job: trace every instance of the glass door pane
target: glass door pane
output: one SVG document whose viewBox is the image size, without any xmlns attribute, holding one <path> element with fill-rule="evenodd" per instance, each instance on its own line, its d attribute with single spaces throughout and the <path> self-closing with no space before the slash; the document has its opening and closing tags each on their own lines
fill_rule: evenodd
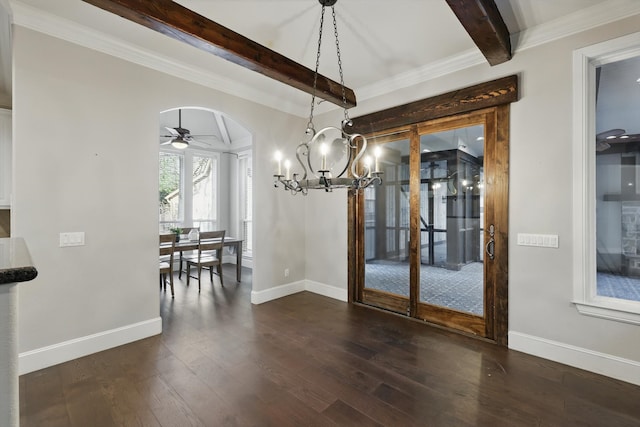
<svg viewBox="0 0 640 427">
<path fill-rule="evenodd" d="M 419 302 L 483 317 L 484 307 L 483 256 L 484 164 L 484 125 L 477 125 L 429 134 L 421 135 L 421 172 L 420 210 L 421 238 L 421 256 Z"/>
<path fill-rule="evenodd" d="M 375 185 L 366 189 L 364 195 L 365 277 L 365 290 L 378 291 L 409 299 L 409 236 L 410 232 L 409 173 L 409 161 L 410 143 L 409 138 L 385 144 L 380 166 L 384 173 L 383 185 L 379 186 Z M 405 311 L 397 306 L 398 299 L 391 309 L 398 311 Z M 387 306 L 383 303 L 378 305 Z"/>
</svg>

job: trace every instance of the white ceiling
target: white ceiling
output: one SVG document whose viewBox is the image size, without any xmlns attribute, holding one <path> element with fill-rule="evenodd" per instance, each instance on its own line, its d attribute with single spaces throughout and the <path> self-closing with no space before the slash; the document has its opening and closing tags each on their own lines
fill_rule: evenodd
<svg viewBox="0 0 640 427">
<path fill-rule="evenodd" d="M 345 80 L 345 84 L 354 90 L 359 101 L 396 90 L 445 73 L 487 62 L 481 54 L 444 0 L 339 0 L 335 6 Z M 79 0 L 0 0 L 0 34 L 5 31 L 8 19 L 2 12 L 9 5 L 14 23 L 111 54 L 244 98 L 302 117 L 308 116 L 310 96 L 305 93 L 114 15 Z M 314 68 L 321 7 L 317 0 L 178 0 L 177 2 L 310 68 Z M 514 55 L 527 48 L 640 12 L 640 0 L 495 0 L 511 34 Z M 320 73 L 335 80 L 339 79 L 330 11 L 328 7 L 325 22 Z M 9 43 L 3 35 L 0 46 L 1 66 L 6 67 Z M 0 77 L 0 91 L 10 91 L 10 78 L 3 67 Z M 318 113 L 335 108 L 331 103 L 323 102 L 317 109 Z"/>
</svg>

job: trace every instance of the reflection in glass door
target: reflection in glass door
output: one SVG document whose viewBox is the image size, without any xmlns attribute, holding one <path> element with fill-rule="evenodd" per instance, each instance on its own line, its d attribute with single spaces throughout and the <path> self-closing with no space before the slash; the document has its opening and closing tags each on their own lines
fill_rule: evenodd
<svg viewBox="0 0 640 427">
<path fill-rule="evenodd" d="M 380 166 L 384 173 L 383 185 L 368 187 L 364 192 L 365 278 L 365 291 L 374 290 L 379 292 L 367 294 L 372 304 L 404 313 L 408 305 L 410 276 L 409 252 L 410 228 L 409 178 L 409 160 L 410 142 L 407 138 L 385 144 L 382 158 L 385 160 Z M 384 298 L 375 298 L 381 294 Z"/>
<path fill-rule="evenodd" d="M 420 196 L 421 254 L 419 302 L 480 316 L 484 314 L 483 264 L 484 152 L 484 125 L 477 125 L 420 135 Z"/>
</svg>

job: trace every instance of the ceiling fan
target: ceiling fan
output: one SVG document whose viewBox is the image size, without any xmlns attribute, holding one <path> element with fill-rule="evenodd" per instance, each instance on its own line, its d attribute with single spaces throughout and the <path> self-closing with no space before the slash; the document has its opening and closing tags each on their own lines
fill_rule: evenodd
<svg viewBox="0 0 640 427">
<path fill-rule="evenodd" d="M 174 148 L 181 149 L 186 149 L 191 144 L 203 147 L 211 147 L 211 145 L 194 139 L 194 137 L 217 137 L 214 135 L 192 135 L 190 130 L 182 127 L 181 118 L 181 109 L 178 109 L 178 127 L 164 127 L 169 133 L 169 135 L 161 135 L 161 138 L 169 138 L 169 140 L 163 142 L 159 145 L 167 145 L 171 144 Z"/>
<path fill-rule="evenodd" d="M 596 134 L 596 151 L 601 152 L 611 148 L 611 144 L 616 143 L 621 143 L 640 142 L 640 134 L 627 134 L 624 129 L 612 129 Z"/>
</svg>

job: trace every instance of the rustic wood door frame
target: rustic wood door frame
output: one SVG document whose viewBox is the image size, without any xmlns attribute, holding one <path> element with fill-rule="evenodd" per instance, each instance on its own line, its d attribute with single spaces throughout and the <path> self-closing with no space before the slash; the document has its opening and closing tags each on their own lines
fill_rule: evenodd
<svg viewBox="0 0 640 427">
<path fill-rule="evenodd" d="M 492 144 L 485 144 L 485 162 L 492 162 L 491 170 L 485 171 L 485 183 L 487 190 L 496 195 L 485 206 L 485 224 L 500 224 L 495 235 L 495 251 L 500 254 L 497 263 L 489 268 L 485 265 L 485 280 L 491 283 L 485 298 L 485 313 L 492 314 L 486 316 L 483 334 L 472 329 L 462 331 L 483 336 L 506 347 L 508 338 L 508 180 L 509 158 L 509 105 L 518 99 L 517 79 L 515 75 L 393 108 L 354 119 L 354 126 L 357 132 L 370 135 L 398 132 L 407 132 L 411 140 L 418 140 L 418 126 L 432 127 L 440 121 L 445 126 L 448 119 L 433 121 L 439 118 L 459 119 L 464 116 L 477 118 L 478 114 L 487 114 L 485 132 L 494 140 Z M 364 239 L 357 238 L 363 226 L 364 199 L 352 191 L 349 195 L 349 230 L 348 235 L 349 243 L 349 302 L 363 301 L 365 264 L 364 259 Z M 421 307 L 416 298 L 411 298 L 410 316 L 430 321 L 429 314 Z M 417 249 L 418 239 L 412 236 L 411 241 L 416 247 L 410 246 L 413 258 L 420 256 Z M 416 285 L 417 266 L 413 266 L 410 273 L 414 288 Z M 416 208 L 418 201 L 411 201 L 412 210 Z M 485 228 L 485 241 L 489 241 L 488 232 Z M 418 224 L 411 224 L 413 229 L 419 229 Z M 410 289 L 411 294 L 415 295 L 416 289 Z M 412 181 L 420 182 L 417 176 Z M 412 221 L 417 221 L 412 214 Z M 403 303 L 398 300 L 398 307 Z M 423 125 L 419 123 L 432 121 Z"/>
</svg>

